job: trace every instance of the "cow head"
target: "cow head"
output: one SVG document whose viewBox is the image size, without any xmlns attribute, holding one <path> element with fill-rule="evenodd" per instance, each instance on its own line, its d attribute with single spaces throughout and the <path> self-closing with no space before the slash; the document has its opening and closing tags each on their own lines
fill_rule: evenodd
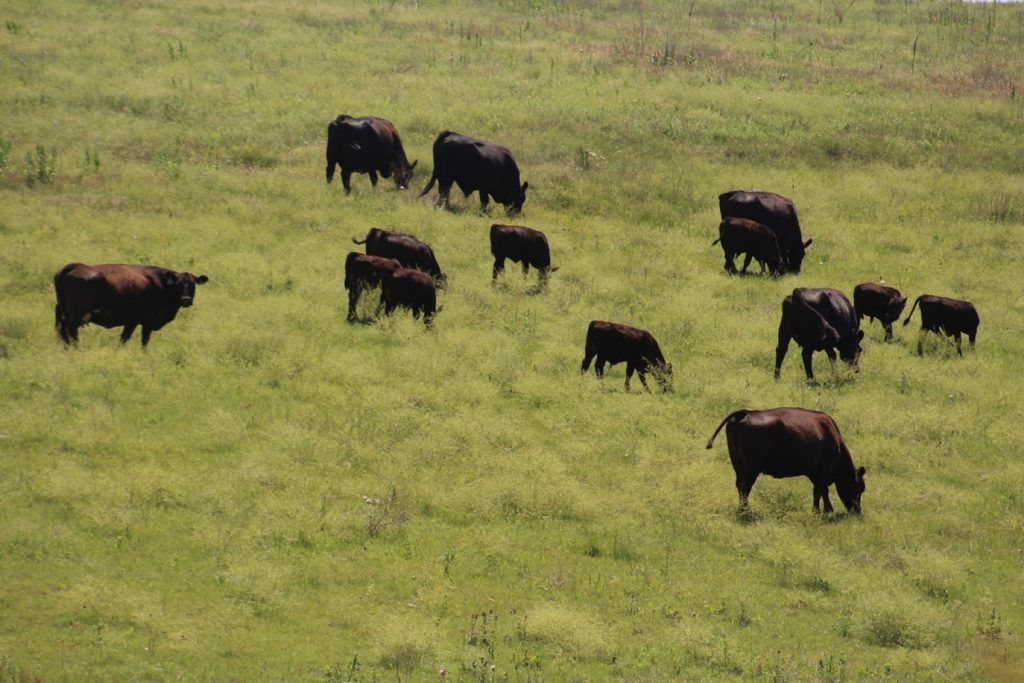
<svg viewBox="0 0 1024 683">
<path fill-rule="evenodd" d="M 836 488 L 841 500 L 848 511 L 854 514 L 861 514 L 861 498 L 865 488 L 864 477 L 866 469 L 862 466 L 855 471 L 852 480 L 841 477 L 836 481 Z"/>
<path fill-rule="evenodd" d="M 836 345 L 841 359 L 850 365 L 856 365 L 860 354 L 862 350 L 860 343 L 865 333 L 861 330 L 857 330 L 840 340 Z"/>
<path fill-rule="evenodd" d="M 660 364 L 654 364 L 651 369 L 652 373 L 663 392 L 667 393 L 672 391 L 673 369 L 671 362 Z"/>
<path fill-rule="evenodd" d="M 886 307 L 886 316 L 889 321 L 894 321 L 898 320 L 904 309 L 907 302 L 907 297 L 899 297 L 889 301 Z"/>
<path fill-rule="evenodd" d="M 508 215 L 514 215 L 520 213 L 526 198 L 526 191 L 528 187 L 528 182 L 524 182 L 518 192 L 516 197 L 512 203 L 508 206 L 507 211 Z"/>
<path fill-rule="evenodd" d="M 785 265 L 788 270 L 799 274 L 806 252 L 806 248 L 812 244 L 813 239 L 809 239 L 802 243 L 798 242 L 787 249 L 785 256 Z"/>
<path fill-rule="evenodd" d="M 398 188 L 403 190 L 408 188 L 413 176 L 413 171 L 419 160 L 414 161 L 410 166 L 404 159 L 402 162 L 391 162 L 391 170 L 393 174 L 395 182 Z"/>
<path fill-rule="evenodd" d="M 182 307 L 188 307 L 192 306 L 195 295 L 195 289 L 197 285 L 205 284 L 210 279 L 205 275 L 196 276 L 190 273 L 178 273 L 168 272 L 164 283 L 167 288 L 176 298 L 178 305 Z"/>
</svg>

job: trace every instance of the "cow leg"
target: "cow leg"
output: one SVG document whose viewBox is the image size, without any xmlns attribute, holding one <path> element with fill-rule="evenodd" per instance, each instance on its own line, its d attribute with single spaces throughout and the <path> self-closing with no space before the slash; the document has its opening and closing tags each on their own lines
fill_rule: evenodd
<svg viewBox="0 0 1024 683">
<path fill-rule="evenodd" d="M 143 324 L 142 328 L 141 337 L 141 342 L 144 349 L 148 345 L 152 329 L 147 326 L 148 325 Z"/>
<path fill-rule="evenodd" d="M 740 271 L 745 274 L 752 259 L 752 254 L 746 253 L 743 266 Z"/>
<path fill-rule="evenodd" d="M 750 492 L 758 476 L 756 472 L 745 477 L 737 475 L 737 486 L 741 508 L 746 509 L 748 506 L 748 500 Z"/>
<path fill-rule="evenodd" d="M 376 171 L 370 170 L 368 173 L 373 187 L 376 187 L 378 183 L 378 176 Z"/>
<path fill-rule="evenodd" d="M 774 379 L 779 379 L 780 375 L 780 368 L 788 350 L 789 342 L 789 338 L 782 339 L 780 338 L 776 351 L 776 359 L 774 375 Z"/>
<path fill-rule="evenodd" d="M 883 323 L 883 327 L 885 331 L 884 341 L 888 342 L 893 340 L 893 333 L 891 321 L 886 323 Z"/>
<path fill-rule="evenodd" d="M 350 194 L 351 192 L 350 180 L 352 172 L 342 168 L 341 177 L 343 186 L 346 194 Z"/>
<path fill-rule="evenodd" d="M 326 168 L 326 181 L 329 185 L 332 182 L 335 170 L 336 162 L 332 159 L 328 158 Z"/>
<path fill-rule="evenodd" d="M 813 380 L 812 362 L 812 358 L 814 350 L 810 348 L 802 348 L 802 357 L 806 375 L 808 380 Z"/>
<path fill-rule="evenodd" d="M 449 202 L 449 196 L 452 185 L 452 180 L 444 181 L 439 179 L 438 192 L 438 198 L 435 204 L 435 208 L 448 208 Z"/>
<path fill-rule="evenodd" d="M 481 205 L 480 210 L 482 214 L 488 214 L 488 207 L 489 197 L 487 193 L 481 190 L 480 189 L 479 193 Z"/>
<path fill-rule="evenodd" d="M 529 263 L 526 259 L 522 263 L 522 269 L 523 277 L 526 278 L 528 274 L 529 268 Z"/>
<path fill-rule="evenodd" d="M 359 287 L 354 283 L 352 288 L 349 292 L 349 306 L 347 319 L 349 323 L 355 321 L 355 312 L 360 292 Z"/>
<path fill-rule="evenodd" d="M 499 274 L 504 271 L 505 263 L 505 257 L 496 257 L 495 260 L 492 273 L 492 282 L 496 281 Z"/>
<path fill-rule="evenodd" d="M 599 378 L 603 378 L 604 368 L 606 360 L 600 356 L 598 356 L 596 361 L 595 368 L 595 373 Z"/>
<path fill-rule="evenodd" d="M 737 271 L 733 260 L 736 254 L 724 249 L 725 259 L 725 265 L 724 267 L 726 271 L 731 274 L 735 274 Z"/>
<path fill-rule="evenodd" d="M 972 349 L 976 348 L 975 347 L 976 333 L 977 332 L 968 334 L 969 342 Z"/>
<path fill-rule="evenodd" d="M 833 513 L 833 508 L 828 493 L 828 484 L 822 485 L 818 483 L 814 483 L 814 499 L 813 504 L 815 512 L 820 512 L 819 504 L 822 499 L 824 502 L 824 509 L 825 513 Z"/>
<path fill-rule="evenodd" d="M 594 356 L 594 355 L 589 349 L 585 351 L 585 355 L 581 365 L 581 374 L 585 374 L 588 370 L 591 362 Z"/>
<path fill-rule="evenodd" d="M 645 377 L 645 373 L 642 367 L 638 366 L 637 369 L 637 374 L 645 390 L 649 393 L 652 393 L 649 387 Z"/>
<path fill-rule="evenodd" d="M 122 344 L 126 344 L 129 340 L 134 331 L 137 326 L 137 323 L 128 323 L 124 325 L 122 332 L 120 336 L 120 340 Z M 145 344 L 145 341 L 142 343 Z M 145 327 L 144 332 L 145 334 Z"/>
<path fill-rule="evenodd" d="M 957 331 L 954 335 L 955 343 L 958 355 L 962 357 L 961 338 L 961 333 Z"/>
<path fill-rule="evenodd" d="M 836 360 L 836 354 L 833 348 L 828 348 L 824 349 L 824 350 L 831 364 L 834 365 Z"/>
<path fill-rule="evenodd" d="M 625 389 L 628 393 L 631 379 L 635 369 L 634 365 L 630 362 L 627 362 L 625 382 Z"/>
</svg>

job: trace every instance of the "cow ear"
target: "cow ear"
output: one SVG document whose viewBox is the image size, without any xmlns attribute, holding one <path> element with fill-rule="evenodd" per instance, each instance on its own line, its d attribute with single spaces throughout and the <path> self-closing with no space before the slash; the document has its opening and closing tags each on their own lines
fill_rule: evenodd
<svg viewBox="0 0 1024 683">
<path fill-rule="evenodd" d="M 862 466 L 858 468 L 857 473 L 859 478 L 862 480 L 866 472 L 865 467 Z"/>
<path fill-rule="evenodd" d="M 804 248 L 806 248 L 810 246 L 812 244 L 813 240 L 814 239 L 809 239 L 803 244 Z"/>
<path fill-rule="evenodd" d="M 205 275 L 201 275 L 197 277 L 196 276 L 195 281 L 197 285 L 202 285 L 208 282 L 209 278 Z"/>
<path fill-rule="evenodd" d="M 864 332 L 863 330 L 859 330 L 858 333 L 858 341 L 862 340 L 864 336 Z"/>
<path fill-rule="evenodd" d="M 524 182 L 522 185 L 522 190 L 525 194 L 525 192 L 528 188 L 529 185 L 528 182 Z"/>
</svg>

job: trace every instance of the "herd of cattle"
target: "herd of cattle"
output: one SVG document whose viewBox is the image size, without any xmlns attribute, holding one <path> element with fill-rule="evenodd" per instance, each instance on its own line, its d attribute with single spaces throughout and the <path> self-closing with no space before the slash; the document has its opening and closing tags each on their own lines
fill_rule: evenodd
<svg viewBox="0 0 1024 683">
<path fill-rule="evenodd" d="M 824 413 L 794 408 L 738 410 L 725 417 L 707 444 L 708 449 L 724 425 L 737 488 L 743 506 L 759 473 L 777 477 L 806 476 L 813 481 L 815 510 L 823 498 L 826 513 L 832 510 L 827 491 L 833 483 L 847 510 L 859 513 L 865 468 L 856 468 L 834 421 Z M 173 320 L 180 308 L 192 306 L 197 286 L 207 283 L 207 276 L 142 265 L 70 263 L 54 275 L 57 333 L 65 344 L 77 343 L 79 327 L 91 322 L 106 328 L 122 327 L 121 342 L 126 343 L 139 325 L 143 347 L 152 333 Z M 873 283 L 856 285 L 853 303 L 837 289 L 797 288 L 783 300 L 774 372 L 777 379 L 791 339 L 800 346 L 807 379 L 813 380 L 812 357 L 816 350 L 856 366 L 864 334 L 860 327 L 861 318 L 877 319 L 883 325 L 887 342 L 908 300 L 896 289 Z M 447 279 L 429 245 L 412 236 L 372 227 L 364 239 L 353 239 L 366 253 L 350 252 L 346 258 L 344 284 L 349 296 L 348 321 L 353 322 L 361 293 L 380 287 L 380 307 L 388 316 L 397 308 L 408 308 L 429 327 L 438 309 L 437 290 L 446 288 Z M 721 218 L 718 240 L 724 252 L 726 272 L 737 273 L 734 258 L 744 255 L 743 273 L 754 259 L 773 276 L 800 272 L 810 239 L 804 241 L 793 201 L 769 192 L 733 191 L 718 196 Z M 491 198 L 504 205 L 510 216 L 521 211 L 528 188 L 509 149 L 445 130 L 433 142 L 433 172 L 420 198 L 438 184 L 437 207 L 446 206 L 453 183 L 467 196 L 478 191 L 483 212 Z M 379 176 L 393 179 L 400 190 L 408 187 L 417 162 L 409 163 L 396 127 L 385 118 L 339 116 L 327 126 L 326 179 L 330 184 L 337 165 L 347 194 L 352 173 L 366 173 L 375 187 Z M 588 327 L 581 370 L 584 374 L 593 362 L 600 378 L 606 364 L 626 363 L 626 390 L 635 371 L 647 391 L 646 374 L 650 373 L 664 391 L 671 390 L 672 370 L 653 335 L 644 330 L 616 323 L 594 320 Z M 525 276 L 531 266 L 538 270 L 541 288 L 554 270 L 546 235 L 529 227 L 495 224 L 489 230 L 495 282 L 508 260 L 521 264 Z M 952 336 L 960 355 L 962 334 L 974 347 L 980 316 L 970 302 L 924 294 L 915 300 L 904 326 L 920 305 L 923 330 Z"/>
</svg>

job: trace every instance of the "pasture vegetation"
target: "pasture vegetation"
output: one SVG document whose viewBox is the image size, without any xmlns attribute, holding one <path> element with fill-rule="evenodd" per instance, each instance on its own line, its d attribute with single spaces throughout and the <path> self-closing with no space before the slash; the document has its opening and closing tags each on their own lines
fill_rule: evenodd
<svg viewBox="0 0 1024 683">
<path fill-rule="evenodd" d="M 0 12 L 0 493 L 0 680 L 436 680 L 442 666 L 451 680 L 1014 680 L 1024 668 L 1023 387 L 1024 161 L 1024 10 L 1017 6 L 871 0 L 711 2 L 557 0 L 300 2 L 8 0 Z M 781 299 L 796 286 L 852 287 L 882 278 L 912 298 L 927 292 L 972 300 L 982 315 L 977 349 L 962 358 L 936 338 L 916 356 L 918 316 L 887 345 L 880 325 L 867 325 L 860 373 L 814 358 L 820 385 L 808 386 L 793 348 L 776 383 L 771 374 Z M 740 515 L 724 438 L 706 452 L 705 440 L 727 411 L 784 405 L 829 411 L 867 475 L 862 518 L 814 516 L 810 481 L 761 479 L 753 490 L 750 515 Z M 547 232 L 558 271 L 541 294 L 513 268 L 491 288 L 488 225 L 475 196 L 444 213 L 416 195 L 431 173 L 430 143 L 445 128 L 509 145 L 530 185 L 522 223 Z M 151 263 L 210 276 L 195 303 L 141 350 L 137 336 L 123 349 L 114 331 L 85 327 L 79 349 L 64 350 L 53 333 L 53 274 L 67 261 Z M 451 283 L 432 331 L 404 316 L 369 324 L 345 324 L 344 256 L 371 225 L 413 233 L 431 243 Z M 793 198 L 812 246 L 799 277 L 727 277 L 717 246 L 717 194 L 733 188 L 767 189 Z M 391 118 L 419 166 L 410 192 L 355 175 L 351 197 L 323 181 L 325 124 L 341 112 Z M 676 370 L 674 393 L 623 392 L 623 366 L 579 377 L 586 324 L 595 317 L 650 329 Z"/>
</svg>

